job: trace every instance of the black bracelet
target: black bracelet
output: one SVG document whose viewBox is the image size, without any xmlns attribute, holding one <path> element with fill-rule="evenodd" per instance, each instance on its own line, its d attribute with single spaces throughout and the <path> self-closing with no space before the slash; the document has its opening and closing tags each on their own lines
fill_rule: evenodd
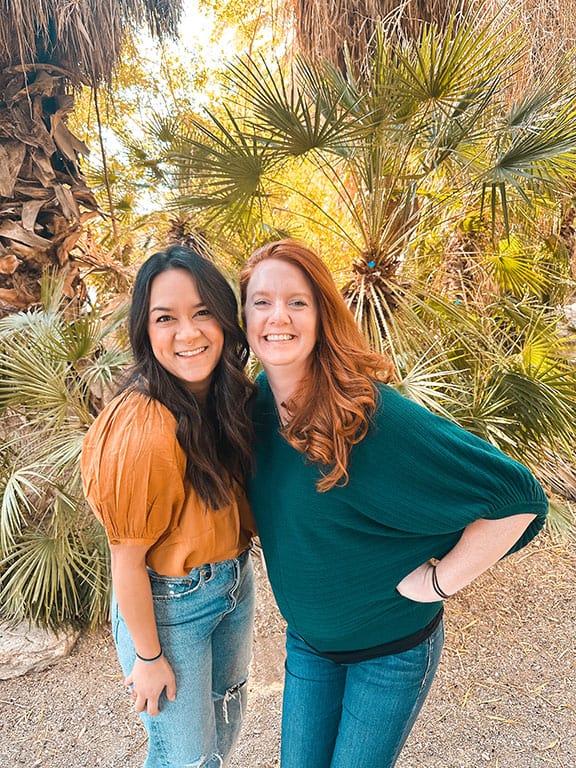
<svg viewBox="0 0 576 768">
<path fill-rule="evenodd" d="M 163 650 L 161 647 L 159 654 L 152 658 L 147 658 L 140 656 L 136 651 L 136 658 L 140 661 L 144 663 L 149 664 L 156 662 L 158 660 L 163 657 L 164 653 L 163 654 Z"/>
<path fill-rule="evenodd" d="M 436 569 L 437 565 L 431 564 L 432 572 L 432 584 L 433 588 L 437 595 L 444 599 L 448 599 L 451 595 L 446 594 L 441 588 L 438 582 L 437 574 Z"/>
</svg>

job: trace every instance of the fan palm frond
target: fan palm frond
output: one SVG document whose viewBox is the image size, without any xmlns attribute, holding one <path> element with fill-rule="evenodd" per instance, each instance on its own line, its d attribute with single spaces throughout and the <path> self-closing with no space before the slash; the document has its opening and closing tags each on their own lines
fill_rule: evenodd
<svg viewBox="0 0 576 768">
<path fill-rule="evenodd" d="M 509 292 L 517 297 L 521 297 L 528 292 L 536 296 L 542 296 L 548 282 L 547 278 L 538 268 L 534 258 L 527 254 L 520 241 L 513 236 L 507 239 L 499 241 L 497 251 L 485 254 L 481 259 L 488 273 L 497 283 L 503 292 Z"/>
<path fill-rule="evenodd" d="M 121 315 L 111 314 L 108 326 L 95 307 L 90 313 L 80 314 L 62 301 L 62 280 L 51 281 L 45 280 L 46 309 L 7 317 L 0 321 L 0 410 L 7 419 L 7 435 L 0 465 L 0 605 L 6 618 L 30 620 L 55 627 L 65 624 L 89 624 L 104 620 L 107 611 L 108 571 L 106 550 L 101 541 L 103 535 L 88 511 L 82 495 L 79 462 L 82 440 L 115 376 L 123 369 L 128 354 L 108 337 L 118 329 Z"/>
<path fill-rule="evenodd" d="M 262 58 L 259 63 L 250 57 L 229 65 L 228 78 L 233 92 L 240 92 L 252 109 L 247 121 L 257 135 L 269 137 L 270 149 L 294 158 L 317 149 L 337 154 L 348 153 L 352 150 L 353 143 L 359 141 L 371 127 L 363 113 L 360 120 L 357 114 L 359 105 L 363 97 L 359 93 L 356 101 L 349 103 L 350 89 L 346 86 L 343 94 L 328 86 L 329 82 L 322 77 L 323 72 L 309 62 L 299 60 L 287 78 L 278 64 L 275 73 Z"/>
<path fill-rule="evenodd" d="M 42 495 L 42 488 L 45 478 L 33 467 L 20 466 L 15 470 L 11 470 L 9 462 L 3 462 L 2 473 L 0 477 L 0 492 L 1 496 L 0 513 L 0 552 L 7 553 L 13 545 L 25 526 L 27 521 L 34 513 L 34 504 Z M 4 450 L 9 451 L 11 446 L 7 445 Z"/>
<path fill-rule="evenodd" d="M 78 626 L 101 623 L 107 616 L 107 607 L 101 598 L 95 598 L 96 594 L 105 591 L 102 577 L 105 567 L 101 561 L 102 553 L 94 542 L 76 532 L 69 532 L 64 535 L 37 531 L 27 533 L 13 548 L 9 556 L 4 559 L 2 572 L 0 576 L 0 605 L 5 616 L 17 621 L 27 620 L 56 629 L 65 625 Z"/>
</svg>

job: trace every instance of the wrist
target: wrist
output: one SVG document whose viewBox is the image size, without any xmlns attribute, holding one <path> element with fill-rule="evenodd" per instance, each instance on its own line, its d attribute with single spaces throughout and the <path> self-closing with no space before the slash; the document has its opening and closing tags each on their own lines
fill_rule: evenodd
<svg viewBox="0 0 576 768">
<path fill-rule="evenodd" d="M 163 649 L 161 647 L 159 653 L 154 656 L 150 657 L 143 656 L 136 652 L 136 659 L 141 662 L 147 664 L 152 664 L 164 657 Z"/>
<path fill-rule="evenodd" d="M 440 583 L 437 570 L 437 565 L 431 562 L 430 561 L 429 568 L 430 576 L 431 580 L 431 584 L 433 592 L 442 600 L 449 599 L 452 595 L 445 592 Z"/>
</svg>

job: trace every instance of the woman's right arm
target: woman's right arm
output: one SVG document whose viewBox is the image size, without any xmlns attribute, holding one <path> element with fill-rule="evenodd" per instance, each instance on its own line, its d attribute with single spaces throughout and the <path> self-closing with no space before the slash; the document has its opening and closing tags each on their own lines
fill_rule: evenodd
<svg viewBox="0 0 576 768">
<path fill-rule="evenodd" d="M 113 586 L 120 612 L 127 626 L 137 654 L 147 659 L 153 658 L 161 652 L 154 613 L 151 587 L 145 561 L 148 545 L 110 545 Z M 146 710 L 149 715 L 157 715 L 159 711 L 158 701 L 161 694 L 165 688 L 167 698 L 172 701 L 176 698 L 175 676 L 167 659 L 163 656 L 151 664 L 136 659 L 133 669 L 125 681 L 126 685 L 133 685 L 133 694 L 136 711 L 141 712 Z"/>
</svg>

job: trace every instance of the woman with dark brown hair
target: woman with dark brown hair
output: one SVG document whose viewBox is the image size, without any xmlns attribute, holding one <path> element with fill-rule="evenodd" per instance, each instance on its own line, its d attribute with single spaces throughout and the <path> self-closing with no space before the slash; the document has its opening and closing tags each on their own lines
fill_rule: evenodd
<svg viewBox="0 0 576 768">
<path fill-rule="evenodd" d="M 288 624 L 281 768 L 393 768 L 427 694 L 440 659 L 443 640 L 442 600 L 461 589 L 506 554 L 527 544 L 543 526 L 548 504 L 542 488 L 527 469 L 486 442 L 402 396 L 392 385 L 393 369 L 389 361 L 370 352 L 322 260 L 307 247 L 289 239 L 266 245 L 252 255 L 241 275 L 241 293 L 249 343 L 263 365 L 255 408 L 256 470 L 248 488 L 276 600 Z"/>
<path fill-rule="evenodd" d="M 138 271 L 131 302 L 129 332 L 134 362 L 124 387 L 97 417 L 84 440 L 81 465 L 85 494 L 96 516 L 104 526 L 110 544 L 113 591 L 112 630 L 125 680 L 149 737 L 145 768 L 222 768 L 227 765 L 245 714 L 248 670 L 251 657 L 254 602 L 253 570 L 249 554 L 254 524 L 245 493 L 245 479 L 252 462 L 252 428 L 249 409 L 254 387 L 244 373 L 249 351 L 245 336 L 239 325 L 237 300 L 231 287 L 213 263 L 189 248 L 174 246 L 150 256 Z"/>
</svg>

